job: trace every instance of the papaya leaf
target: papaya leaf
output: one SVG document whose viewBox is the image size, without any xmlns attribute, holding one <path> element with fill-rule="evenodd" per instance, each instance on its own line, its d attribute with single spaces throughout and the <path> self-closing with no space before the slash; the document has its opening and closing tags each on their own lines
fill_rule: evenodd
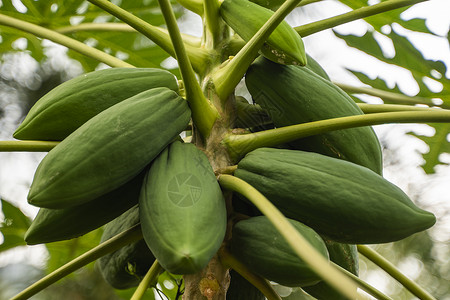
<svg viewBox="0 0 450 300">
<path fill-rule="evenodd" d="M 19 246 L 26 245 L 24 239 L 24 235 L 31 223 L 31 221 L 18 207 L 14 206 L 11 202 L 1 199 L 0 200 L 4 218 L 0 223 L 0 232 L 3 236 L 3 242 L 0 246 L 0 252 Z"/>
<path fill-rule="evenodd" d="M 449 165 L 439 160 L 439 156 L 443 153 L 450 153 L 450 144 L 447 139 L 447 137 L 450 133 L 450 123 L 431 123 L 433 124 L 427 124 L 435 129 L 435 134 L 430 137 L 409 132 L 409 134 L 413 135 L 422 140 L 428 145 L 430 150 L 426 153 L 422 154 L 425 162 L 422 167 L 427 174 L 431 174 L 435 172 L 435 167 L 439 165 Z"/>
</svg>

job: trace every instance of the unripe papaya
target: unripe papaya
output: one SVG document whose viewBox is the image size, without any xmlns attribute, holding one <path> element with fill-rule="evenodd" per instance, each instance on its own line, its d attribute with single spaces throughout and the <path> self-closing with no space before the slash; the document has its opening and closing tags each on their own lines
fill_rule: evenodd
<svg viewBox="0 0 450 300">
<path fill-rule="evenodd" d="M 258 5 L 247 0 L 224 0 L 220 7 L 220 13 L 225 22 L 245 41 L 249 41 L 266 22 L 272 16 L 274 12 Z M 303 41 L 299 35 L 286 21 L 282 21 L 269 37 L 263 46 L 261 52 L 265 57 L 278 63 L 299 65 L 304 66 L 307 61 Z"/>
<path fill-rule="evenodd" d="M 81 236 L 109 222 L 123 213 L 138 203 L 140 190 L 145 173 L 144 171 L 129 182 L 113 191 L 81 205 L 62 209 L 56 209 L 40 208 L 38 213 L 32 222 L 26 233 L 24 238 L 27 244 L 31 245 L 66 240 Z"/>
<path fill-rule="evenodd" d="M 155 260 L 154 256 L 148 248 L 144 240 L 142 239 L 134 243 L 125 246 L 114 252 L 108 254 L 102 257 L 96 262 L 96 266 L 108 284 L 117 289 L 127 289 L 138 285 L 141 280 L 145 275 Z M 136 205 L 106 225 L 101 239 L 101 243 L 126 230 L 139 223 L 139 207 Z"/>
<path fill-rule="evenodd" d="M 331 82 L 314 73 L 311 69 L 294 66 L 287 66 L 274 63 L 261 57 L 250 66 L 245 78 L 246 85 L 254 101 L 267 111 L 276 126 L 280 127 L 333 118 L 364 114 L 354 101 L 343 91 Z M 334 131 L 294 141 L 289 144 L 296 149 L 315 152 L 353 162 L 371 169 L 380 174 L 382 173 L 382 152 L 377 136 L 371 127 L 366 126 Z"/>
<path fill-rule="evenodd" d="M 307 59 L 307 63 L 305 67 L 308 68 L 318 75 L 325 79 L 330 80 L 329 76 L 320 64 L 308 54 L 306 54 Z"/>
<path fill-rule="evenodd" d="M 143 184 L 139 201 L 143 236 L 149 247 L 163 268 L 172 273 L 177 274 L 195 273 L 205 267 L 218 250 L 224 238 L 226 227 L 227 217 L 224 199 L 219 185 L 206 155 L 193 144 L 175 141 L 160 153 L 152 163 Z"/>
<path fill-rule="evenodd" d="M 407 237 L 417 232 L 425 230 L 433 226 L 436 220 L 433 214 L 417 207 L 401 189 L 369 169 L 347 161 L 326 156 L 317 153 L 294 150 L 267 148 L 260 148 L 247 154 L 239 163 L 235 175 L 253 186 L 265 196 L 288 217 L 295 219 L 309 226 L 321 234 L 335 241 L 354 244 L 365 244 L 393 242 Z"/>
<path fill-rule="evenodd" d="M 102 111 L 130 97 L 155 87 L 166 87 L 178 93 L 178 85 L 175 76 L 167 71 L 155 68 L 109 68 L 84 74 L 63 83 L 54 88 L 35 103 L 20 126 L 16 130 L 13 136 L 17 139 L 24 140 L 54 140 L 59 141 L 65 138 L 88 120 Z"/>
<path fill-rule="evenodd" d="M 269 220 L 264 216 L 258 216 L 237 222 L 233 228 L 231 242 L 231 252 L 254 272 L 267 279 L 286 286 L 306 286 L 318 283 L 322 279 L 314 272 L 313 272 L 305 262 L 299 258 L 282 236 Z M 324 242 L 319 235 L 312 229 L 297 221 L 288 219 L 289 221 L 311 245 L 325 258 L 329 258 L 327 250 Z"/>
<path fill-rule="evenodd" d="M 324 238 L 325 243 L 330 257 L 330 260 L 343 268 L 357 276 L 358 276 L 359 265 L 358 254 L 357 250 L 356 245 L 351 244 L 347 244 L 335 242 Z M 314 297 L 319 300 L 327 300 L 331 299 L 336 300 L 347 300 L 348 298 L 344 296 L 335 289 L 325 282 L 323 281 L 315 285 L 302 288 L 306 291 L 306 292 Z"/>
<path fill-rule="evenodd" d="M 49 208 L 63 208 L 79 205 L 90 201 L 117 188 L 137 175 L 181 132 L 185 129 L 190 119 L 190 110 L 186 101 L 173 91 L 167 88 L 154 88 L 127 99 L 105 110 L 89 120 L 50 151 L 39 164 L 32 183 L 28 197 L 29 203 L 37 206 Z"/>
</svg>

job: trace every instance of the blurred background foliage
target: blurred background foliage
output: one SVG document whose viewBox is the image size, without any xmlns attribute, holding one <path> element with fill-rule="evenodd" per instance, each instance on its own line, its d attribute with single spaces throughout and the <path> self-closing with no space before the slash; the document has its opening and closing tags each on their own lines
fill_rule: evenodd
<svg viewBox="0 0 450 300">
<path fill-rule="evenodd" d="M 415 202 L 436 214 L 439 221 L 435 228 L 395 243 L 374 245 L 375 249 L 430 292 L 438 299 L 450 299 L 450 272 L 448 235 L 449 214 L 448 195 L 446 204 L 439 200 L 429 200 L 429 190 L 442 188 L 443 177 L 448 169 L 448 161 L 445 157 L 450 151 L 448 136 L 450 124 L 428 124 L 430 130 L 416 130 L 404 129 L 404 141 L 420 141 L 421 154 L 415 147 L 407 153 L 416 157 L 412 160 L 404 157 L 404 148 L 412 143 L 392 143 L 388 132 L 380 137 L 384 150 L 386 172 L 395 180 L 404 181 L 402 187 Z M 6 26 L 0 26 L 0 137 L 4 140 L 12 140 L 12 133 L 35 102 L 43 95 L 57 85 L 82 73 L 106 67 L 94 60 L 48 41 Z M 407 32 L 436 37 L 446 41 L 447 47 L 443 53 L 449 54 L 450 36 L 448 32 L 444 35 L 433 32 L 427 27 L 427 20 L 422 18 L 403 19 L 404 8 L 364 19 L 365 31 L 364 35 L 343 34 L 336 30 L 331 31 L 335 37 L 345 42 L 348 47 L 364 53 L 370 59 L 408 71 L 418 87 L 416 95 L 408 95 L 396 84 L 378 76 L 370 76 L 368 71 L 355 70 L 344 66 L 347 72 L 355 77 L 361 86 L 412 96 L 417 96 L 443 108 L 450 108 L 450 83 L 448 65 L 440 60 L 426 58 L 418 47 L 403 33 Z M 174 73 L 179 74 L 168 61 L 169 55 L 140 34 L 130 31 L 89 31 L 77 30 L 77 25 L 96 23 L 120 23 L 120 21 L 85 1 L 80 0 L 70 1 L 57 0 L 37 1 L 0 1 L 0 13 L 65 33 L 69 36 L 139 67 L 170 67 Z M 0 214 L 0 299 L 7 299 L 44 275 L 97 245 L 101 235 L 101 229 L 74 240 L 49 244 L 39 251 L 46 253 L 41 263 L 31 262 L 30 253 L 18 251 L 27 247 L 22 238 L 36 211 L 25 206 L 26 200 L 19 197 L 20 193 L 12 193 L 0 182 L 1 209 Z M 117 291 L 107 285 L 92 263 L 32 298 L 37 299 L 97 299 L 129 299 L 134 290 Z M 414 299 L 414 297 L 370 262 L 361 257 L 360 276 L 395 299 Z M 153 25 L 161 26 L 164 22 L 156 0 L 145 0 L 121 1 L 112 1 Z M 159 290 L 173 299 L 181 282 L 166 273 L 159 279 Z M 14 177 L 14 156 L 6 153 L 0 153 L 0 179 Z M 339 0 L 344 10 L 356 9 L 374 3 L 366 0 Z M 299 8 L 296 16 L 320 9 L 330 1 L 321 1 L 311 5 L 311 9 Z M 284 290 L 285 299 L 307 299 L 302 291 Z M 186 16 L 193 16 L 177 4 L 173 3 L 177 16 L 185 20 Z M 13 264 L 7 260 L 12 255 L 23 255 L 22 261 Z M 356 92 L 352 95 L 361 101 L 367 101 L 368 97 Z M 26 192 L 31 180 L 24 180 L 20 186 Z M 410 170 L 419 177 L 403 178 Z M 386 51 L 385 43 L 392 45 L 393 53 Z M 149 291 L 145 299 L 154 299 L 154 293 Z M 31 175 L 35 165 L 28 168 Z M 396 103 L 385 98 L 385 103 Z M 332 79 L 337 77 L 330 73 Z"/>
</svg>

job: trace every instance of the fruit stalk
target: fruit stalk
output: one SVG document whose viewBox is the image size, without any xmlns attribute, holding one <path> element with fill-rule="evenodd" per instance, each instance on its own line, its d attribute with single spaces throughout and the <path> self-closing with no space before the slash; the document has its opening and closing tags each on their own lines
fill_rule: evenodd
<svg viewBox="0 0 450 300">
<path fill-rule="evenodd" d="M 147 289 L 155 285 L 157 280 L 157 277 L 162 270 L 163 272 L 163 270 L 161 266 L 156 259 L 155 261 L 145 276 L 142 280 L 139 285 L 130 299 L 131 300 L 141 300 L 144 295 Z"/>
<path fill-rule="evenodd" d="M 87 56 L 104 63 L 112 67 L 125 67 L 132 68 L 134 66 L 104 52 L 86 45 L 83 43 L 59 33 L 49 29 L 24 21 L 15 18 L 0 14 L 0 24 L 18 29 L 22 31 L 27 32 L 39 37 L 47 39 Z"/>
<path fill-rule="evenodd" d="M 29 152 L 47 152 L 54 148 L 60 142 L 56 141 L 0 141 L 0 152 L 24 151 Z"/>
<path fill-rule="evenodd" d="M 367 258 L 385 271 L 400 283 L 414 295 L 420 299 L 427 300 L 436 300 L 434 297 L 416 283 L 407 277 L 403 274 L 391 263 L 379 254 L 376 251 L 365 245 L 357 245 L 358 252 L 365 256 Z"/>
<path fill-rule="evenodd" d="M 367 126 L 391 123 L 431 123 L 435 122 L 450 123 L 450 111 L 446 110 L 437 110 L 435 111 L 407 111 L 397 112 L 375 113 L 371 114 L 337 118 L 305 123 L 289 126 L 248 134 L 241 134 L 235 135 L 231 134 L 226 137 L 222 141 L 228 149 L 232 159 L 237 160 L 242 157 L 247 153 L 261 147 L 271 147 L 302 138 L 330 131 L 362 126 Z"/>
</svg>

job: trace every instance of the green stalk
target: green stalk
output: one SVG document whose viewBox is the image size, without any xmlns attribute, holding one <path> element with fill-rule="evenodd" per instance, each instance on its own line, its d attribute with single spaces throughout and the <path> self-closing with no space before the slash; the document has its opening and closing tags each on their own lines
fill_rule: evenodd
<svg viewBox="0 0 450 300">
<path fill-rule="evenodd" d="M 269 36 L 284 19 L 297 5 L 302 0 L 287 0 L 269 19 L 237 54 L 230 61 L 220 68 L 211 76 L 217 93 L 223 101 L 230 95 L 242 78 L 250 65 L 257 56 L 260 49 Z"/>
<path fill-rule="evenodd" d="M 158 0 L 173 44 L 184 84 L 186 98 L 189 103 L 192 113 L 192 120 L 204 139 L 208 137 L 215 122 L 218 117 L 218 113 L 216 109 L 205 97 L 195 75 L 186 52 L 171 4 L 170 4 L 169 0 Z"/>
<path fill-rule="evenodd" d="M 391 92 L 369 87 L 357 87 L 345 84 L 339 83 L 334 82 L 334 84 L 338 86 L 346 92 L 354 94 L 365 94 L 381 98 L 382 100 L 394 103 L 407 105 L 424 104 L 431 106 L 435 106 L 432 99 L 423 97 L 413 96 L 415 97 L 408 96 L 398 93 Z"/>
<path fill-rule="evenodd" d="M 163 31 L 139 18 L 129 12 L 106 0 L 87 0 L 90 2 L 108 12 L 124 22 L 128 24 L 147 37 L 169 54 L 176 58 L 174 49 L 168 34 Z M 210 55 L 207 50 L 186 45 L 186 48 L 194 69 L 199 73 L 203 72 L 208 61 Z"/>
<path fill-rule="evenodd" d="M 61 45 L 104 63 L 112 67 L 125 67 L 132 68 L 134 66 L 123 61 L 117 58 L 76 40 L 68 37 L 64 35 L 40 26 L 8 16 L 0 14 L 0 25 L 3 25 L 15 28 L 22 31 L 30 33 L 38 37 L 50 40 Z"/>
<path fill-rule="evenodd" d="M 130 300 L 141 300 L 143 297 L 148 288 L 151 287 L 156 286 L 157 279 L 159 274 L 163 269 L 157 260 L 155 260 L 151 267 L 146 274 L 135 291 Z"/>
<path fill-rule="evenodd" d="M 206 47 L 211 49 L 215 49 L 217 45 L 221 42 L 221 25 L 220 27 L 221 18 L 219 12 L 220 6 L 218 0 L 204 0 L 204 23 L 206 39 L 207 43 Z"/>
<path fill-rule="evenodd" d="M 367 246 L 363 245 L 357 245 L 358 251 L 367 258 L 385 271 L 400 283 L 414 295 L 420 299 L 425 300 L 436 300 L 436 299 L 416 283 L 403 274 L 391 263 L 375 251 Z"/>
<path fill-rule="evenodd" d="M 238 193 L 244 196 L 262 212 L 270 221 L 290 245 L 296 254 L 304 261 L 324 280 L 338 291 L 350 299 L 362 299 L 356 292 L 357 287 L 354 282 L 348 278 L 338 270 L 332 267 L 326 259 L 312 247 L 275 206 L 263 195 L 248 183 L 236 177 L 229 175 L 220 175 L 219 180 L 219 184 L 224 188 Z"/>
<path fill-rule="evenodd" d="M 373 104 L 361 103 L 357 103 L 358 107 L 366 114 L 376 113 L 389 112 L 411 111 L 415 111 L 430 112 L 441 110 L 439 108 L 435 108 L 416 106 L 403 105 L 393 104 Z"/>
<path fill-rule="evenodd" d="M 14 151 L 33 152 L 47 152 L 56 146 L 60 142 L 56 141 L 0 141 L 0 152 L 10 152 Z"/>
<path fill-rule="evenodd" d="M 219 252 L 219 257 L 222 263 L 227 267 L 233 269 L 237 272 L 259 290 L 261 291 L 268 300 L 281 300 L 281 298 L 276 292 L 273 288 L 271 284 L 265 279 L 258 275 L 253 273 L 247 266 L 240 261 L 226 249 L 222 248 Z"/>
<path fill-rule="evenodd" d="M 55 31 L 64 34 L 69 34 L 74 32 L 83 31 L 105 31 L 112 32 L 110 31 L 123 32 L 137 32 L 137 30 L 129 25 L 125 23 L 81 23 L 81 24 L 70 26 L 66 26 L 55 29 Z M 189 45 L 193 47 L 200 47 L 201 43 L 201 38 L 197 37 L 187 34 L 182 33 L 182 37 L 184 42 Z M 168 35 L 168 32 L 165 28 L 155 27 L 155 30 L 158 30 Z"/>
<path fill-rule="evenodd" d="M 195 13 L 200 16 L 203 16 L 204 10 L 203 5 L 203 1 L 201 0 L 177 0 L 177 2 L 187 9 Z"/>
<path fill-rule="evenodd" d="M 391 298 L 375 288 L 352 273 L 341 267 L 333 262 L 331 262 L 335 267 L 339 269 L 351 279 L 356 283 L 357 283 L 360 288 L 377 299 L 384 300 L 392 300 L 392 298 Z"/>
<path fill-rule="evenodd" d="M 62 278 L 79 269 L 84 266 L 109 253 L 117 250 L 124 246 L 142 239 L 142 233 L 140 225 L 137 225 L 129 229 L 100 244 L 94 248 L 69 262 L 41 279 L 10 299 L 11 300 L 25 300 L 36 294 Z"/>
<path fill-rule="evenodd" d="M 297 6 L 299 7 L 318 2 L 325 1 L 323 0 L 302 0 Z"/>
<path fill-rule="evenodd" d="M 247 153 L 261 147 L 271 147 L 296 140 L 302 138 L 327 132 L 337 130 L 355 127 L 377 125 L 389 123 L 450 123 L 450 110 L 436 110 L 434 111 L 409 111 L 395 112 L 377 113 L 336 118 L 305 123 L 252 133 L 239 135 L 231 134 L 225 137 L 222 142 L 227 147 L 231 158 L 236 161 Z"/>
<path fill-rule="evenodd" d="M 367 17 L 403 7 L 426 1 L 429 0 L 388 0 L 374 5 L 360 8 L 354 10 L 340 15 L 303 25 L 293 28 L 298 32 L 300 36 L 305 37 L 323 30 L 331 28 L 336 26 Z"/>
</svg>

